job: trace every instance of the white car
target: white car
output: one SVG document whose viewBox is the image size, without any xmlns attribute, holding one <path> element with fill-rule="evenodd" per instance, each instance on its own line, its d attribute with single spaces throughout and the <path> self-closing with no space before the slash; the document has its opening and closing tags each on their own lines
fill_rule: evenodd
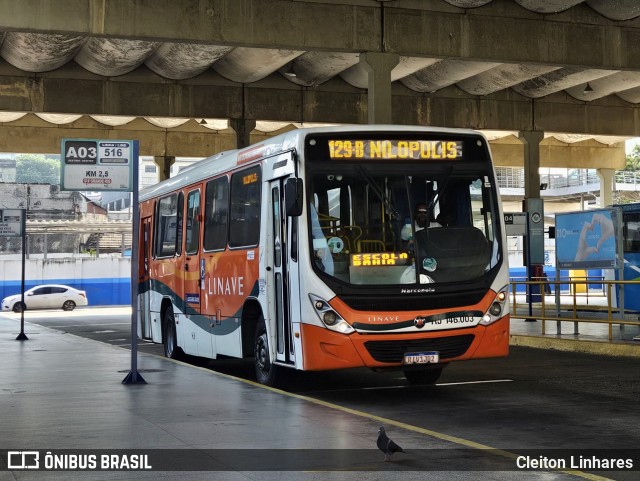
<svg viewBox="0 0 640 481">
<path fill-rule="evenodd" d="M 60 308 L 67 311 L 73 310 L 77 306 L 88 306 L 88 300 L 85 292 L 68 286 L 54 284 L 37 286 L 25 291 L 24 296 L 24 301 L 27 310 L 36 309 L 45 309 Z M 5 297 L 2 301 L 2 311 L 8 311 L 21 312 L 23 308 L 20 294 Z"/>
</svg>

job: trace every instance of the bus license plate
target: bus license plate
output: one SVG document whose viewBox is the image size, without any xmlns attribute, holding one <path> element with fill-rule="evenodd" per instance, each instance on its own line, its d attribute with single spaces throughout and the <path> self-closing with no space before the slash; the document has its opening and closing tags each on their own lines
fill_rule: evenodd
<svg viewBox="0 0 640 481">
<path fill-rule="evenodd" d="M 439 363 L 439 352 L 433 351 L 428 352 L 412 353 L 406 353 L 404 356 L 404 365 L 425 364 L 435 364 Z"/>
</svg>

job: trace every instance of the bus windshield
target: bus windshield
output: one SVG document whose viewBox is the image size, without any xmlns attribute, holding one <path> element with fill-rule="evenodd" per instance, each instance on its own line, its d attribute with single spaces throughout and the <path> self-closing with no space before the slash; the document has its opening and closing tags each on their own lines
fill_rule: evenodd
<svg viewBox="0 0 640 481">
<path fill-rule="evenodd" d="M 426 168 L 416 163 L 400 165 L 330 163 L 318 164 L 309 173 L 309 220 L 314 269 L 320 274 L 351 285 L 397 285 L 457 282 L 477 279 L 499 264 L 501 252 L 497 198 L 490 163 L 477 162 L 473 164 L 432 163 Z"/>
</svg>

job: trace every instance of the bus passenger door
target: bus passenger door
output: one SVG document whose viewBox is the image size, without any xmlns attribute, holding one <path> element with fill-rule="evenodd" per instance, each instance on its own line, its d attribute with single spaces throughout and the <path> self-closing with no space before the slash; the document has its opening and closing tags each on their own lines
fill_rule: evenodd
<svg viewBox="0 0 640 481">
<path fill-rule="evenodd" d="M 287 363 L 295 363 L 291 355 L 292 347 L 290 339 L 292 327 L 291 322 L 289 299 L 289 285 L 287 248 L 288 242 L 287 218 L 284 212 L 284 178 L 270 182 L 271 225 L 268 226 L 272 233 L 270 246 L 271 270 L 267 276 L 267 297 L 271 300 L 270 314 L 275 321 L 275 334 L 273 338 L 275 342 L 276 360 Z"/>
<path fill-rule="evenodd" d="M 150 216 L 141 219 L 138 248 L 139 252 L 138 261 L 138 318 L 139 322 L 138 331 L 138 336 L 143 339 L 153 339 L 152 331 L 150 307 L 150 280 L 149 276 L 151 249 L 151 243 L 150 239 L 151 231 L 152 219 Z"/>
<path fill-rule="evenodd" d="M 208 323 L 201 314 L 201 295 L 203 267 L 200 262 L 200 235 L 202 218 L 201 213 L 201 196 L 200 189 L 196 189 L 189 192 L 186 200 L 184 261 L 183 284 L 184 308 L 183 312 L 190 321 L 186 324 L 190 327 L 184 331 L 184 345 L 188 353 L 204 357 L 211 357 L 212 349 L 209 333 Z"/>
</svg>

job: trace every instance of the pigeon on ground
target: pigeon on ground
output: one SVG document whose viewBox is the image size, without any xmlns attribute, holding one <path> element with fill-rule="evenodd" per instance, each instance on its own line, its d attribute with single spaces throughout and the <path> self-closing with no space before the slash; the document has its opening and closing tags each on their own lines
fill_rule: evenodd
<svg viewBox="0 0 640 481">
<path fill-rule="evenodd" d="M 379 449 L 385 453 L 385 461 L 389 460 L 391 455 L 397 452 L 405 452 L 404 450 L 386 435 L 384 427 L 380 427 L 378 431 L 377 446 Z"/>
</svg>

